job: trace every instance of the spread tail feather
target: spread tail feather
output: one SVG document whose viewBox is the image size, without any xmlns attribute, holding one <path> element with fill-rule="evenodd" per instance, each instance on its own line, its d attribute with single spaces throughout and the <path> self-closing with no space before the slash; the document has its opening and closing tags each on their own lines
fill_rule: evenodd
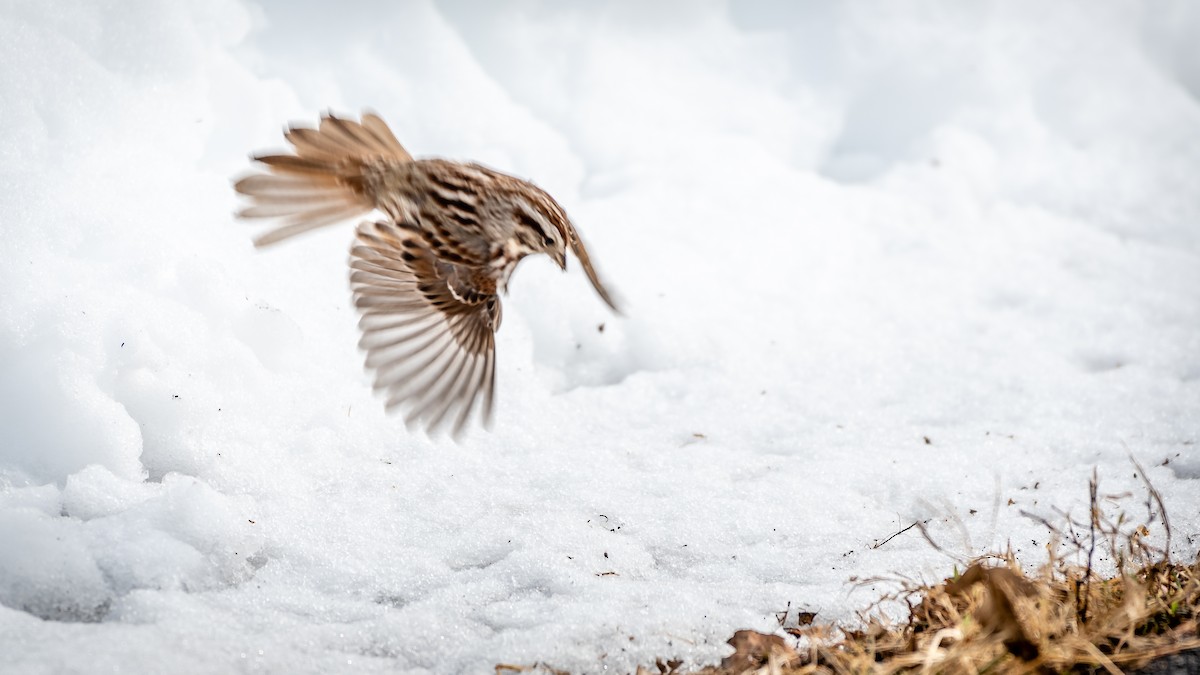
<svg viewBox="0 0 1200 675">
<path fill-rule="evenodd" d="M 364 113 L 361 122 L 324 114 L 318 128 L 292 127 L 285 132 L 294 154 L 267 154 L 253 157 L 267 172 L 248 175 L 235 182 L 234 189 L 250 198 L 250 202 L 236 214 L 242 218 L 279 218 L 278 225 L 254 239 L 256 246 L 265 246 L 314 229 L 362 216 L 378 206 L 363 176 L 367 166 L 379 163 L 408 163 L 412 158 L 381 119 L 373 113 Z"/>
</svg>

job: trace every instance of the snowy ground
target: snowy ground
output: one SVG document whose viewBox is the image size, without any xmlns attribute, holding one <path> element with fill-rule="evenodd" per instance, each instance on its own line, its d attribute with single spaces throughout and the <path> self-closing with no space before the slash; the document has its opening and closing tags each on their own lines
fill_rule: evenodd
<svg viewBox="0 0 1200 675">
<path fill-rule="evenodd" d="M 1081 510 L 1092 466 L 1108 493 L 1139 489 L 1128 456 L 1143 462 L 1173 513 L 1175 555 L 1195 556 L 1200 529 L 1200 35 L 1196 2 L 623 3 L 408 3 L 333 10 L 334 3 L 2 1 L 0 20 L 0 672 L 490 672 L 494 664 L 543 662 L 580 671 L 625 670 L 662 656 L 714 662 L 736 628 L 771 629 L 787 604 L 843 620 L 873 597 L 846 585 L 850 576 L 895 572 L 936 578 L 954 563 L 910 531 L 875 550 L 870 545 L 921 517 L 949 550 L 963 556 L 1011 544 L 1030 562 L 1045 554 L 1046 532 L 1018 511 Z M 475 159 L 538 181 L 567 206 L 628 314 L 611 317 L 575 267 L 562 276 L 547 259 L 525 262 L 513 280 L 500 339 L 498 426 L 457 445 L 410 434 L 368 392 L 344 269 L 351 229 L 342 227 L 266 252 L 253 251 L 229 186 L 249 151 L 280 146 L 284 122 L 376 109 L 415 153 Z"/>
</svg>

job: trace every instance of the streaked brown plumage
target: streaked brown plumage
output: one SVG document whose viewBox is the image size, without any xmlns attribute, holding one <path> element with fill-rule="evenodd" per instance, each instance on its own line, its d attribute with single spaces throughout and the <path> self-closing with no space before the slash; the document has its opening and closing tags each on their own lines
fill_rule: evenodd
<svg viewBox="0 0 1200 675">
<path fill-rule="evenodd" d="M 238 215 L 245 218 L 278 218 L 281 222 L 254 240 L 263 247 L 320 227 L 377 212 L 384 217 L 360 224 L 350 254 L 351 282 L 368 368 L 374 371 L 374 389 L 385 391 L 387 409 L 403 408 L 406 424 L 423 426 L 433 434 L 448 426 L 457 437 L 476 412 L 490 424 L 494 395 L 495 332 L 502 321 L 499 291 L 503 291 L 516 264 L 528 254 L 545 253 L 565 270 L 567 248 L 575 254 L 600 297 L 615 311 L 617 306 L 599 279 L 582 242 L 563 209 L 547 193 L 528 182 L 474 163 L 412 158 L 380 118 L 367 112 L 361 122 L 324 115 L 318 129 L 291 127 L 285 133 L 294 153 L 254 156 L 266 171 L 238 179 L 234 189 L 252 200 Z"/>
</svg>

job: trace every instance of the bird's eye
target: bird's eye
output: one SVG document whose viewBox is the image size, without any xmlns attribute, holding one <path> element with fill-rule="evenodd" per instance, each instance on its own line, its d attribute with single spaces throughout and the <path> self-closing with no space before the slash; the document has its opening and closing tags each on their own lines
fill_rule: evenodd
<svg viewBox="0 0 1200 675">
<path fill-rule="evenodd" d="M 554 240 L 549 236 L 545 236 L 544 239 L 544 244 L 547 246 L 553 246 L 554 244 Z"/>
</svg>

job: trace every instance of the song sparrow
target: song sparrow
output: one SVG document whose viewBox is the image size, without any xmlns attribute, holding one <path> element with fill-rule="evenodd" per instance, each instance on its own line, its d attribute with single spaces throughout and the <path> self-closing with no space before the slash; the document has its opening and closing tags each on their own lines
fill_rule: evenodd
<svg viewBox="0 0 1200 675">
<path fill-rule="evenodd" d="M 240 178 L 234 189 L 252 200 L 238 215 L 244 218 L 280 218 L 283 222 L 255 239 L 256 246 L 265 246 L 311 230 L 378 211 L 384 218 L 360 224 L 350 254 L 351 284 L 362 336 L 359 344 L 366 352 L 366 367 L 374 371 L 374 389 L 385 391 L 387 409 L 403 408 L 405 422 L 435 433 L 448 423 L 456 438 L 466 426 L 475 409 L 490 426 L 494 392 L 494 334 L 501 322 L 500 298 L 517 263 L 528 254 L 546 253 L 565 271 L 567 247 L 576 255 L 595 290 L 615 312 L 618 308 L 592 266 L 586 248 L 561 206 L 549 194 L 529 182 L 477 164 L 437 159 L 413 159 L 379 116 L 366 112 L 360 122 L 325 114 L 316 129 L 292 126 L 284 133 L 294 152 L 253 156 L 267 171 Z"/>
</svg>

